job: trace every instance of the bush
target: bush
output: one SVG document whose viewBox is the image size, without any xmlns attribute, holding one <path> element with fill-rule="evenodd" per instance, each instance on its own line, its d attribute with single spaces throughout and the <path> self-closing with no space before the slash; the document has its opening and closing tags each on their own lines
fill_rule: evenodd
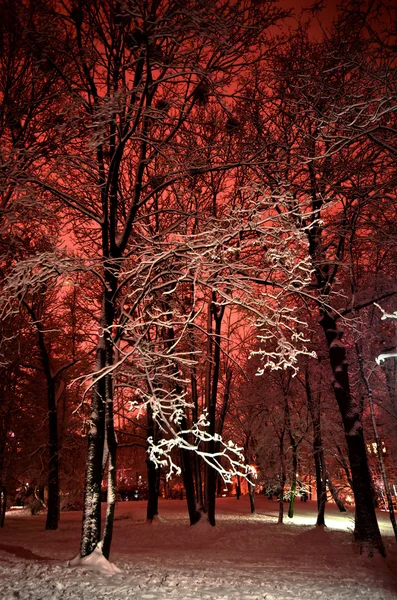
<svg viewBox="0 0 397 600">
<path fill-rule="evenodd" d="M 36 515 L 40 513 L 44 508 L 43 504 L 39 499 L 35 498 L 28 504 L 28 505 L 32 515 Z"/>
</svg>

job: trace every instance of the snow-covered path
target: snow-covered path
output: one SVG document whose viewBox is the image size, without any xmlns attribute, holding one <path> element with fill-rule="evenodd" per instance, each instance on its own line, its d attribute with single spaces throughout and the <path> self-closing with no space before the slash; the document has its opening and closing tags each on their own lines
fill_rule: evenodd
<svg viewBox="0 0 397 600">
<path fill-rule="evenodd" d="M 352 525 L 352 515 L 339 515 L 334 506 L 328 505 L 328 528 L 324 531 L 313 527 L 315 503 L 297 503 L 297 516 L 282 526 L 276 524 L 277 504 L 258 496 L 258 514 L 253 517 L 248 514 L 248 499 L 223 498 L 218 501 L 218 525 L 214 529 L 204 523 L 192 528 L 187 523 L 185 503 L 177 500 L 160 502 L 161 523 L 152 526 L 144 525 L 145 502 L 118 503 L 111 559 L 123 570 L 121 574 L 108 577 L 80 568 L 66 568 L 66 563 L 78 550 L 81 513 L 64 513 L 59 531 L 44 531 L 44 516 L 8 515 L 5 528 L 0 533 L 0 598 L 6 600 L 18 598 L 22 600 L 128 600 L 152 599 L 157 600 L 279 600 L 300 599 L 339 600 L 344 599 L 387 600 L 397 598 L 397 547 L 385 514 L 379 515 L 388 551 L 388 560 L 363 558 L 356 553 L 348 527 Z"/>
</svg>

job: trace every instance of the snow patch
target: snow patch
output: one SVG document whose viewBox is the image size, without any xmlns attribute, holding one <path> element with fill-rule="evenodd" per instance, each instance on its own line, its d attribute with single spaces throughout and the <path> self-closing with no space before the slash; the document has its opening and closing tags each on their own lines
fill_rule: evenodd
<svg viewBox="0 0 397 600">
<path fill-rule="evenodd" d="M 314 500 L 295 504 L 295 516 L 281 527 L 277 524 L 278 504 L 261 495 L 256 495 L 257 515 L 251 516 L 248 496 L 242 496 L 238 501 L 231 497 L 217 499 L 217 526 L 213 527 L 204 519 L 193 527 L 189 525 L 186 503 L 175 500 L 159 500 L 159 512 L 164 521 L 161 526 L 149 527 L 144 524 L 147 507 L 145 501 L 121 502 L 116 504 L 116 516 L 124 515 L 124 519 L 115 521 L 112 552 L 123 573 L 104 559 L 100 547 L 90 556 L 83 559 L 78 555 L 69 565 L 83 568 L 65 568 L 67 560 L 78 546 L 81 533 L 81 512 L 62 513 L 60 528 L 55 532 L 45 531 L 45 516 L 20 515 L 18 511 L 7 512 L 6 527 L 0 532 L 0 600 L 145 600 L 364 600 L 396 600 L 397 580 L 396 574 L 397 548 L 388 514 L 377 512 L 388 551 L 387 559 L 361 557 L 352 542 L 352 514 L 340 513 L 334 503 L 326 503 L 326 528 L 315 528 L 317 504 Z"/>
<path fill-rule="evenodd" d="M 117 566 L 106 559 L 102 553 L 100 543 L 89 556 L 82 557 L 79 554 L 67 563 L 67 567 L 82 567 L 97 572 L 106 576 L 110 576 L 122 573 L 122 572 Z"/>
</svg>

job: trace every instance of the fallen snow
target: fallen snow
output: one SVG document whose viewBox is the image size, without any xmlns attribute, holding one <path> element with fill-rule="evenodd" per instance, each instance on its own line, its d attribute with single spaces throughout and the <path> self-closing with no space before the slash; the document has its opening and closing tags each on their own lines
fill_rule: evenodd
<svg viewBox="0 0 397 600">
<path fill-rule="evenodd" d="M 218 523 L 215 529 L 202 521 L 192 528 L 188 525 L 185 501 L 160 501 L 160 518 L 156 527 L 145 524 L 145 502 L 121 502 L 117 504 L 111 560 L 122 572 L 107 566 L 99 551 L 84 564 L 67 563 L 78 549 L 82 513 L 63 513 L 59 531 L 45 531 L 45 515 L 32 516 L 13 510 L 7 514 L 5 528 L 0 531 L 0 594 L 1 600 L 115 600 L 328 600 L 389 600 L 397 598 L 397 547 L 386 513 L 378 513 L 388 553 L 388 559 L 369 559 L 359 555 L 352 541 L 353 513 L 339 514 L 334 504 L 327 505 L 327 529 L 315 528 L 315 502 L 297 503 L 296 516 L 281 526 L 277 524 L 277 503 L 257 496 L 258 513 L 252 517 L 249 513 L 249 500 L 245 496 L 238 501 L 234 498 L 218 499 Z M 101 574 L 91 569 L 98 559 Z"/>
<path fill-rule="evenodd" d="M 106 559 L 102 553 L 101 543 L 99 544 L 90 555 L 83 557 L 78 553 L 74 558 L 67 562 L 67 567 L 82 567 L 96 572 L 103 575 L 111 576 L 122 572 L 117 566 Z"/>
</svg>

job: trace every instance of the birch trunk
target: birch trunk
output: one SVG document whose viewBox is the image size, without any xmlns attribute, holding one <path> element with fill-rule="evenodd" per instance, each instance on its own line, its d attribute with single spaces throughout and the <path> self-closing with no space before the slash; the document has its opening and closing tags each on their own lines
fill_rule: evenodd
<svg viewBox="0 0 397 600">
<path fill-rule="evenodd" d="M 81 558 L 93 552 L 100 540 L 101 532 L 101 483 L 102 479 L 105 429 L 105 411 L 104 407 L 106 396 L 106 385 L 103 376 L 95 384 L 92 396 L 88 438 L 88 451 L 85 480 L 82 531 L 80 549 Z M 105 342 L 102 329 L 99 337 L 96 356 L 96 373 L 104 368 L 106 364 Z"/>
<path fill-rule="evenodd" d="M 112 538 L 116 500 L 116 478 L 117 472 L 116 467 L 117 445 L 117 441 L 114 428 L 113 399 L 113 387 L 111 375 L 106 375 L 105 379 L 106 385 L 105 426 L 106 443 L 108 452 L 108 476 L 107 499 L 107 506 L 103 536 L 102 543 L 102 552 L 105 558 L 109 559 Z M 107 366 L 112 365 L 112 354 L 111 349 L 107 351 L 111 354 L 107 359 Z"/>
</svg>

